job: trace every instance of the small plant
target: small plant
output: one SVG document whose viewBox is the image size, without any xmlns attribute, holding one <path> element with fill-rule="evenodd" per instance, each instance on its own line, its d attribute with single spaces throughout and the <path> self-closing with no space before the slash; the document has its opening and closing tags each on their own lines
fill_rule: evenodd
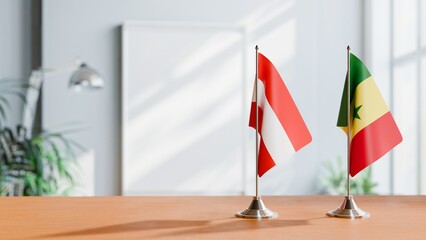
<svg viewBox="0 0 426 240">
<path fill-rule="evenodd" d="M 347 193 L 347 166 L 340 157 L 337 157 L 337 161 L 334 162 L 328 161 L 324 163 L 325 174 L 320 177 L 320 180 L 322 185 L 320 193 L 326 194 L 339 195 L 343 195 Z M 355 177 L 350 179 L 350 184 L 351 194 L 357 195 L 361 195 L 378 194 L 373 190 L 379 185 L 372 180 L 372 172 L 371 167 L 367 167 Z"/>
<path fill-rule="evenodd" d="M 27 131 L 31 130 L 18 125 L 15 131 L 5 126 L 4 122 L 7 117 L 6 110 L 10 108 L 8 97 L 13 96 L 17 97 L 26 103 L 26 98 L 23 92 L 32 86 L 22 81 L 16 80 L 0 80 L 0 195 L 5 196 L 62 195 L 67 195 L 76 183 L 75 175 L 73 170 L 76 166 L 74 148 L 83 148 L 77 143 L 64 136 L 71 130 L 66 130 L 57 132 L 43 131 L 32 137 L 28 137 Z"/>
<path fill-rule="evenodd" d="M 50 195 L 67 195 L 67 192 L 72 189 L 75 183 L 75 178 L 72 169 L 75 157 L 74 150 L 75 146 L 80 147 L 78 144 L 67 138 L 62 133 L 43 132 L 34 137 L 27 139 L 25 136 L 26 129 L 18 125 L 15 135 L 11 129 L 5 127 L 0 133 L 0 156 L 1 172 L 0 170 L 1 195 L 17 196 Z"/>
</svg>

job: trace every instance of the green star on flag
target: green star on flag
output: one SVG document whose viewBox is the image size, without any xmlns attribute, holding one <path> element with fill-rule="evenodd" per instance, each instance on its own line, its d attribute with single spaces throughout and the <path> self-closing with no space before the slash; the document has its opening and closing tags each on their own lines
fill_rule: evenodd
<svg viewBox="0 0 426 240">
<path fill-rule="evenodd" d="M 354 109 L 353 117 L 353 121 L 356 119 L 354 118 L 361 120 L 361 119 L 358 112 L 359 112 L 359 111 L 362 106 L 362 105 L 359 106 Z"/>
</svg>

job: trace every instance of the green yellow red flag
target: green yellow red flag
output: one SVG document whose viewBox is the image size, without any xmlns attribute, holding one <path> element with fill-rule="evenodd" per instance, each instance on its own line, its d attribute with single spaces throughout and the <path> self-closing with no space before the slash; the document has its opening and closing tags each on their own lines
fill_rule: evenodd
<svg viewBox="0 0 426 240">
<path fill-rule="evenodd" d="M 366 67 L 361 60 L 351 53 L 350 56 L 350 94 L 351 104 L 350 125 L 351 129 L 350 166 L 350 175 L 354 176 L 368 166 L 383 156 L 402 141 L 402 137 L 400 132 L 389 109 L 384 100 L 374 80 Z M 348 82 L 346 77 L 345 85 L 343 93 L 338 117 L 337 126 L 342 128 L 347 133 L 347 86 Z"/>
</svg>

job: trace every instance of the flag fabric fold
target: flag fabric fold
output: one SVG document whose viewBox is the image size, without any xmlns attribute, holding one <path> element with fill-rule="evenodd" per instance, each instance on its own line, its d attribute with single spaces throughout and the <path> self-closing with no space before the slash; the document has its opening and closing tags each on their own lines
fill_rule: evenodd
<svg viewBox="0 0 426 240">
<path fill-rule="evenodd" d="M 258 79 L 261 81 L 257 81 L 258 87 L 257 101 L 258 109 L 258 133 L 260 137 L 258 164 L 258 174 L 261 176 L 277 164 L 276 162 L 288 158 L 290 154 L 300 149 L 312 141 L 312 137 L 296 105 L 279 73 L 272 63 L 262 54 L 258 52 Z M 254 92 L 252 102 L 249 123 L 250 127 L 256 128 L 256 101 Z"/>
<path fill-rule="evenodd" d="M 350 78 L 351 120 L 351 138 L 350 159 L 350 175 L 354 176 L 368 166 L 383 156 L 402 141 L 402 136 L 388 107 L 385 102 L 370 73 L 361 60 L 351 53 L 350 56 Z M 346 77 L 345 85 L 343 93 L 338 117 L 337 126 L 341 127 L 347 134 L 347 86 L 348 82 Z"/>
</svg>

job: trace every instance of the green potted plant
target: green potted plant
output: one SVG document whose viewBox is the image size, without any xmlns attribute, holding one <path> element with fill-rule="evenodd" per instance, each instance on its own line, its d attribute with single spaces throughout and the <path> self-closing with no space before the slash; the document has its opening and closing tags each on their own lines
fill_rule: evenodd
<svg viewBox="0 0 426 240">
<path fill-rule="evenodd" d="M 347 170 L 346 165 L 339 156 L 336 161 L 328 161 L 324 163 L 324 172 L 320 177 L 320 181 L 321 185 L 319 193 L 325 194 L 340 195 L 345 195 L 347 190 L 346 182 L 347 180 Z M 350 184 L 351 193 L 355 195 L 363 195 L 376 194 L 375 189 L 378 184 L 372 180 L 372 172 L 371 167 L 367 167 L 367 168 L 351 179 Z"/>
<path fill-rule="evenodd" d="M 75 148 L 81 148 L 81 146 L 65 135 L 69 130 L 55 132 L 47 131 L 43 131 L 31 137 L 25 132 L 30 131 L 19 124 L 15 131 L 5 126 L 4 121 L 7 117 L 7 111 L 10 107 L 9 96 L 14 96 L 20 98 L 24 103 L 27 101 L 23 92 L 30 87 L 27 83 L 15 80 L 0 80 L 0 194 L 4 196 L 67 195 L 75 184 L 75 172 L 73 171 L 77 165 L 74 152 Z"/>
</svg>

